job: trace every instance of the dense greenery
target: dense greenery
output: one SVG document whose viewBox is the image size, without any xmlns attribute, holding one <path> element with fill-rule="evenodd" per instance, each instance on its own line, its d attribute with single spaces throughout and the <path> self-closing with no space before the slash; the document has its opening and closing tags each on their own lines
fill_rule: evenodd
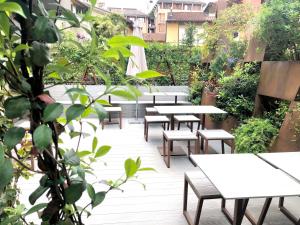
<svg viewBox="0 0 300 225">
<path fill-rule="evenodd" d="M 267 46 L 266 51 L 265 60 L 300 60 L 300 0 L 268 0 L 264 5 L 260 13 L 260 14 L 257 26 L 258 30 L 257 33 L 259 38 L 265 42 Z"/>
<path fill-rule="evenodd" d="M 237 65 L 234 70 L 234 72 L 231 76 L 225 77 L 220 81 L 220 86 L 216 102 L 216 106 L 228 112 L 228 115 L 232 116 L 238 120 L 238 121 L 242 121 L 252 116 L 254 109 L 254 105 L 258 84 L 259 79 L 259 75 L 255 69 L 257 65 L 253 64 L 246 64 L 244 65 Z"/>
<path fill-rule="evenodd" d="M 199 48 L 195 47 L 191 49 L 192 48 L 186 48 L 186 46 L 181 45 L 177 46 L 168 44 L 152 43 L 145 50 L 148 66 L 149 69 L 158 71 L 165 75 L 165 76 L 157 78 L 153 80 L 152 84 L 157 85 L 188 85 L 189 78 L 191 74 L 194 70 L 197 65 L 200 65 L 201 61 L 201 54 Z"/>
<path fill-rule="evenodd" d="M 142 94 L 130 84 L 131 80 L 142 84 L 146 78 L 158 77 L 159 73 L 152 71 L 146 71 L 139 73 L 134 77 L 128 77 L 121 80 L 121 84 L 127 87 L 112 86 L 112 80 L 109 74 L 103 72 L 95 65 L 93 60 L 104 61 L 108 60 L 111 64 L 112 68 L 116 68 L 124 74 L 126 67 L 124 61 L 133 54 L 127 49 L 131 45 L 146 47 L 146 42 L 136 37 L 114 36 L 103 44 L 96 32 L 91 14 L 96 1 L 91 0 L 91 8 L 80 18 L 58 4 L 55 12 L 48 12 L 41 1 L 22 1 L 21 6 L 15 2 L 2 0 L 0 4 L 0 81 L 4 81 L 1 90 L 8 87 L 11 94 L 7 93 L 1 101 L 1 116 L 3 111 L 6 118 L 15 121 L 19 119 L 29 120 L 30 125 L 29 132 L 15 124 L 4 129 L 4 134 L 0 139 L 0 192 L 1 204 L 7 204 L 6 208 L 1 207 L 5 214 L 1 213 L 0 224 L 30 224 L 26 220 L 28 215 L 40 211 L 40 224 L 45 225 L 84 225 L 84 220 L 83 216 L 90 215 L 89 211 L 101 204 L 111 190 L 117 189 L 129 180 L 135 179 L 138 172 L 153 169 L 149 168 L 141 168 L 141 158 L 134 159 L 128 158 L 124 163 L 124 174 L 116 180 L 108 180 L 104 182 L 107 187 L 98 191 L 93 184 L 99 182 L 98 178 L 93 181 L 87 179 L 86 174 L 93 174 L 93 165 L 99 158 L 104 156 L 110 151 L 111 147 L 100 143 L 96 134 L 97 128 L 94 124 L 81 120 L 92 114 L 96 115 L 100 122 L 107 116 L 103 106 L 110 104 L 102 98 L 109 94 L 133 100 Z M 106 90 L 94 98 L 82 85 L 68 89 L 65 94 L 70 96 L 72 104 L 65 110 L 63 105 L 54 101 L 45 87 L 44 79 L 50 76 L 54 79 L 62 80 L 60 75 L 68 70 L 68 66 L 76 62 L 64 58 L 52 61 L 50 48 L 70 41 L 63 36 L 61 30 L 55 25 L 58 20 L 67 21 L 71 27 L 81 28 L 82 23 L 89 24 L 88 28 L 84 27 L 89 41 L 82 45 L 80 41 L 72 41 L 78 48 L 86 50 L 86 54 L 82 56 L 86 61 L 82 66 L 84 71 L 90 72 L 104 81 Z M 33 205 L 31 209 L 26 209 L 20 202 L 13 200 L 6 201 L 3 193 L 8 197 L 9 190 L 14 187 L 14 180 L 18 179 L 19 175 L 40 173 L 40 180 L 31 182 L 34 190 L 29 197 L 29 202 Z M 81 140 L 87 137 L 83 131 L 83 124 L 90 127 L 94 132 L 92 137 L 91 146 L 81 146 Z M 36 157 L 38 170 L 33 169 L 26 164 L 26 159 L 31 156 Z M 88 203 L 80 199 L 85 192 L 89 197 Z M 27 142 L 28 134 L 32 144 L 28 148 L 23 145 Z M 45 194 L 47 197 L 42 204 L 39 198 Z M 78 206 L 79 201 L 84 206 Z M 100 53 L 97 49 L 104 49 Z M 61 139 L 63 133 L 65 137 Z"/>
<path fill-rule="evenodd" d="M 248 120 L 234 131 L 235 139 L 235 151 L 238 153 L 261 153 L 266 152 L 271 143 L 273 139 L 278 133 L 278 129 L 272 124 L 270 120 L 266 119 L 252 118 Z"/>
</svg>

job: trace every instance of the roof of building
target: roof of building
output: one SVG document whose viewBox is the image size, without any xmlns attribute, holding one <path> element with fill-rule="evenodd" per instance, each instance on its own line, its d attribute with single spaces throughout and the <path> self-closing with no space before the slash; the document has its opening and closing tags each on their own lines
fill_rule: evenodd
<svg viewBox="0 0 300 225">
<path fill-rule="evenodd" d="M 91 6 L 92 5 L 88 2 L 87 2 L 80 0 L 72 0 L 73 3 L 79 5 L 83 7 L 90 8 Z M 110 13 L 110 12 L 102 8 L 100 8 L 96 6 L 92 9 L 96 12 L 101 14 L 105 14 Z"/>
<path fill-rule="evenodd" d="M 142 17 L 148 17 L 148 15 L 134 8 L 115 8 L 111 7 L 107 9 L 110 9 L 108 10 L 112 12 L 121 14 L 125 16 Z"/>
<path fill-rule="evenodd" d="M 200 12 L 169 12 L 167 18 L 167 22 L 209 22 L 214 20 L 215 18 L 215 16 L 211 16 L 206 13 Z"/>
<path fill-rule="evenodd" d="M 145 33 L 143 34 L 143 38 L 145 41 L 152 42 L 165 42 L 166 40 L 166 34 L 164 33 Z"/>
</svg>

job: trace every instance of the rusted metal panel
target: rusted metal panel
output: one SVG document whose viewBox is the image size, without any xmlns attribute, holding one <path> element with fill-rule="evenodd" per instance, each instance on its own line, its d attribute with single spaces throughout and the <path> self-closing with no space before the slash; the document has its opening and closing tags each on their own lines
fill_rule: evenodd
<svg viewBox="0 0 300 225">
<path fill-rule="evenodd" d="M 297 94 L 300 84 L 300 62 L 274 62 L 268 61 L 262 63 L 261 71 L 261 75 L 258 90 L 258 94 L 277 98 L 287 100 L 293 101 Z"/>
<path fill-rule="evenodd" d="M 300 123 L 300 112 L 293 112 L 297 104 L 297 102 L 292 102 L 290 106 L 290 111 L 293 113 L 287 113 L 287 114 L 281 127 L 279 133 L 278 137 L 277 137 L 272 145 L 269 150 L 271 152 L 285 152 L 296 151 L 300 151 L 300 134 L 296 132 L 296 127 L 295 125 Z"/>
</svg>

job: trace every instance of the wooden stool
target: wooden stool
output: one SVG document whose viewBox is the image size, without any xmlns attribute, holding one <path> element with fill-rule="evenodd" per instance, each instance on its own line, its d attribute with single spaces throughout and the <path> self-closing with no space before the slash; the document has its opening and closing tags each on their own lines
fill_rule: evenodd
<svg viewBox="0 0 300 225">
<path fill-rule="evenodd" d="M 204 140 L 205 140 L 204 153 L 207 154 L 208 152 L 208 141 L 211 140 L 221 140 L 222 154 L 225 154 L 225 146 L 224 141 L 226 140 L 230 140 L 232 143 L 231 149 L 231 153 L 235 152 L 234 151 L 234 146 L 233 148 L 234 142 L 234 136 L 226 131 L 221 129 L 216 129 L 218 130 L 198 130 L 197 135 L 203 139 L 201 142 Z"/>
<path fill-rule="evenodd" d="M 119 125 L 121 130 L 122 128 L 122 108 L 120 107 L 104 107 L 105 111 L 108 113 L 109 119 L 109 124 L 111 121 L 111 114 L 114 113 L 118 113 L 119 115 Z M 101 122 L 102 125 L 102 129 L 104 129 L 104 121 Z"/>
<path fill-rule="evenodd" d="M 146 107 L 145 110 L 145 115 L 153 115 L 157 114 L 157 110 L 153 107 Z"/>
<path fill-rule="evenodd" d="M 183 213 L 189 225 L 198 225 L 200 220 L 201 213 L 204 200 L 213 199 L 217 199 L 222 198 L 221 194 L 219 192 L 215 187 L 206 177 L 206 176 L 199 171 L 195 172 L 189 172 L 185 173 L 184 182 L 184 192 L 183 209 Z M 198 201 L 195 218 L 194 220 L 192 219 L 187 210 L 188 192 L 188 184 L 191 187 L 198 199 Z"/>
<path fill-rule="evenodd" d="M 144 119 L 144 137 L 147 142 L 148 140 L 149 124 L 154 123 L 159 123 L 163 124 L 163 128 L 164 130 L 166 129 L 166 125 L 167 125 L 167 129 L 169 129 L 170 121 L 168 117 L 164 116 L 145 116 Z"/>
<path fill-rule="evenodd" d="M 187 141 L 188 143 L 188 157 L 190 161 L 194 164 L 191 160 L 190 157 L 190 141 L 195 141 L 195 148 L 197 145 L 196 143 L 198 139 L 196 135 L 189 131 L 181 131 L 171 130 L 169 131 L 164 131 L 163 134 L 163 157 L 166 164 L 169 169 L 170 167 L 170 162 L 171 150 L 171 146 L 172 146 L 174 141 Z M 166 147 L 166 142 L 167 144 L 167 150 Z M 166 159 L 167 156 L 167 161 Z"/>
<path fill-rule="evenodd" d="M 196 122 L 198 123 L 198 127 L 197 130 L 201 129 L 200 128 L 201 119 L 200 121 L 200 119 L 193 115 L 178 115 L 174 116 L 174 122 L 175 120 L 178 124 L 178 131 L 180 128 L 181 123 L 190 123 L 190 128 L 192 132 L 193 130 L 193 123 Z"/>
</svg>

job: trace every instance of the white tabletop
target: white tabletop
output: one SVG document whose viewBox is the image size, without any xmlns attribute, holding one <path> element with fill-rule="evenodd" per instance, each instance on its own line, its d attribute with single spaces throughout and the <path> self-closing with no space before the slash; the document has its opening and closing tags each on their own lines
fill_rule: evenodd
<svg viewBox="0 0 300 225">
<path fill-rule="evenodd" d="M 163 92 L 144 92 L 143 94 L 147 96 L 154 96 L 158 95 L 162 96 L 167 95 Z"/>
<path fill-rule="evenodd" d="M 252 154 L 229 154 L 221 155 L 217 154 L 215 155 L 192 155 L 191 157 L 203 172 L 219 191 L 225 199 L 234 199 L 257 198 L 289 196 L 298 196 L 300 193 L 300 184 L 285 173 L 273 167 L 258 157 Z"/>
<path fill-rule="evenodd" d="M 266 153 L 258 154 L 258 156 L 265 160 L 274 166 L 282 170 L 299 181 L 300 183 L 300 152 L 283 152 L 279 153 Z"/>
<path fill-rule="evenodd" d="M 188 94 L 184 92 L 144 92 L 143 94 L 147 96 L 188 96 Z"/>
<path fill-rule="evenodd" d="M 199 106 L 195 106 L 191 105 L 187 106 L 180 106 L 176 105 L 174 106 L 154 106 L 154 108 L 156 108 L 159 114 L 221 114 L 226 113 L 226 112 L 214 106 L 203 105 Z"/>
</svg>

